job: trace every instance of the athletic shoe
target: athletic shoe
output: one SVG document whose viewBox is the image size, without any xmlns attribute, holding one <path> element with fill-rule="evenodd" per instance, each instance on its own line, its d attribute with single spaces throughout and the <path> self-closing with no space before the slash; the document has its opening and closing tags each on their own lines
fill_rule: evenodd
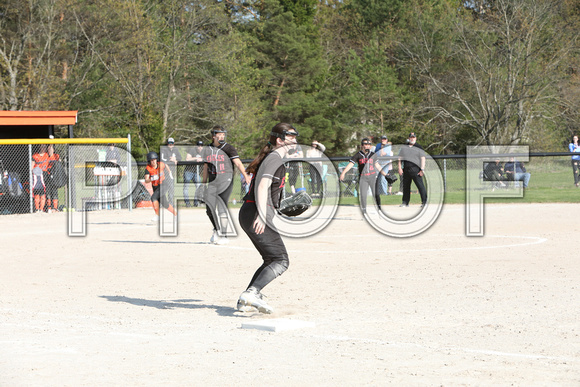
<svg viewBox="0 0 580 387">
<path fill-rule="evenodd" d="M 217 245 L 225 245 L 229 243 L 229 239 L 226 237 L 218 237 L 218 238 L 214 243 Z"/>
<path fill-rule="evenodd" d="M 403 194 L 403 193 L 399 191 L 400 192 L 398 192 L 394 195 L 398 196 L 402 196 Z"/>
<path fill-rule="evenodd" d="M 150 221 L 157 222 L 158 222 L 159 218 L 159 217 L 160 216 L 156 215 L 150 219 L 152 220 Z"/>
<path fill-rule="evenodd" d="M 248 307 L 252 307 L 256 308 L 259 312 L 267 314 L 273 313 L 273 309 L 264 301 L 260 293 L 249 291 L 244 291 L 240 296 L 237 305 L 237 309 L 242 311 Z"/>
<path fill-rule="evenodd" d="M 400 207 L 409 207 L 409 204 L 404 204 L 404 203 L 400 205 L 398 206 Z"/>
<path fill-rule="evenodd" d="M 247 312 L 258 312 L 257 308 L 254 307 L 250 305 L 244 305 L 240 297 L 240 299 L 238 299 L 236 308 L 238 311 L 246 313 Z"/>
<path fill-rule="evenodd" d="M 219 234 L 218 236 L 217 230 L 214 229 L 213 232 L 212 237 L 210 239 L 210 243 L 216 244 L 216 243 L 219 238 Z"/>
</svg>

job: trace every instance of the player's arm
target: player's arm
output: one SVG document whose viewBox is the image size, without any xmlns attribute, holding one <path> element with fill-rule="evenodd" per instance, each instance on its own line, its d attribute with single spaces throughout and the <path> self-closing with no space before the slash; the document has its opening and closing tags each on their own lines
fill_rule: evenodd
<svg viewBox="0 0 580 387">
<path fill-rule="evenodd" d="M 418 174 L 419 176 L 423 176 L 424 174 L 425 162 L 426 160 L 425 156 L 422 156 L 421 159 L 421 164 L 420 169 L 421 169 Z"/>
<path fill-rule="evenodd" d="M 351 160 L 350 159 L 349 163 L 344 169 L 340 176 L 340 180 L 343 181 L 345 177 L 347 172 L 354 166 L 354 162 Z"/>
<path fill-rule="evenodd" d="M 145 183 L 151 183 L 150 174 L 148 173 L 147 172 L 144 176 Z"/>
<path fill-rule="evenodd" d="M 243 175 L 246 182 L 250 182 L 250 178 L 248 174 L 247 174 L 244 166 L 240 159 L 241 158 L 234 158 L 232 161 Z"/>
<path fill-rule="evenodd" d="M 272 183 L 271 178 L 267 177 L 262 177 L 256 189 L 256 202 L 259 207 L 259 214 L 253 224 L 254 230 L 257 234 L 262 234 L 265 229 L 265 221 L 261 218 L 267 216 L 269 197 L 270 187 Z"/>
<path fill-rule="evenodd" d="M 398 169 L 399 175 L 403 175 L 402 160 L 402 159 L 400 156 L 398 159 Z"/>
<path fill-rule="evenodd" d="M 379 161 L 375 161 L 375 167 L 382 175 L 386 177 L 387 175 L 388 164 L 384 165 L 386 166 L 382 166 L 377 162 Z"/>
</svg>

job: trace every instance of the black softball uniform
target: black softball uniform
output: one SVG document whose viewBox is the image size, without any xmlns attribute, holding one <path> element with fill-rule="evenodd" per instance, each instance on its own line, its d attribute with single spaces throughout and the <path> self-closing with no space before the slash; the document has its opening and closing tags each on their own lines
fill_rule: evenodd
<svg viewBox="0 0 580 387">
<path fill-rule="evenodd" d="M 381 205 L 380 190 L 377 188 L 380 183 L 379 179 L 377 179 L 377 173 L 380 173 L 375 166 L 376 160 L 376 155 L 372 150 L 365 154 L 363 151 L 358 151 L 349 161 L 357 166 L 359 171 L 359 197 L 363 213 L 366 209 L 367 192 L 369 187 L 371 188 L 372 195 L 375 199 L 380 210 Z"/>
<path fill-rule="evenodd" d="M 258 269 L 253 276 L 248 287 L 255 287 L 258 292 L 269 283 L 284 272 L 288 268 L 289 264 L 288 254 L 281 237 L 277 230 L 271 227 L 271 222 L 267 222 L 263 234 L 256 234 L 254 227 L 254 222 L 259 215 L 256 203 L 256 176 L 260 176 L 260 172 L 263 172 L 263 178 L 271 179 L 270 194 L 271 203 L 269 203 L 266 217 L 271 220 L 275 215 L 275 208 L 279 207 L 280 202 L 285 183 L 285 178 L 286 170 L 278 153 L 273 152 L 264 160 L 268 160 L 268 166 L 276 165 L 280 165 L 272 174 L 269 170 L 261 171 L 260 169 L 265 166 L 263 162 L 258 166 L 258 171 L 252 179 L 248 193 L 244 198 L 244 203 L 241 208 L 239 214 L 239 222 L 241 227 L 248 236 L 262 257 L 263 263 Z"/>
<path fill-rule="evenodd" d="M 227 204 L 233 188 L 233 166 L 232 162 L 227 162 L 227 158 L 232 161 L 240 156 L 232 145 L 225 143 L 217 147 L 212 144 L 204 148 L 202 157 L 207 166 L 209 184 L 205 194 L 206 212 L 214 228 L 222 235 L 226 235 L 227 221 L 223 221 L 220 227 L 216 221 L 216 215 L 222 218 L 227 218 Z M 223 201 L 216 200 L 218 195 Z M 219 214 L 215 214 L 216 209 Z"/>
</svg>

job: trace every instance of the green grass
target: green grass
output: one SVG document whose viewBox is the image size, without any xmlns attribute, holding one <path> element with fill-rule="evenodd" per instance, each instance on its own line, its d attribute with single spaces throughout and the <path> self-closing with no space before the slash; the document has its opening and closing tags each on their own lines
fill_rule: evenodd
<svg viewBox="0 0 580 387">
<path fill-rule="evenodd" d="M 527 170 L 532 174 L 528 188 L 524 190 L 523 197 L 517 198 L 499 198 L 493 197 L 484 199 L 489 203 L 580 203 L 580 188 L 576 188 L 573 183 L 572 170 L 568 160 L 563 160 L 542 160 L 538 162 L 527 164 Z M 445 174 L 447 190 L 444 197 L 444 204 L 466 204 L 465 169 L 459 168 L 457 169 L 448 169 Z M 392 196 L 381 196 L 381 202 L 385 205 L 401 204 L 401 196 Z M 358 198 L 350 197 L 341 197 L 340 205 L 358 205 Z M 415 192 L 411 196 L 411 204 L 420 204 L 420 197 L 416 192 L 416 188 L 413 183 L 412 188 Z M 393 187 L 394 192 L 399 187 L 398 182 Z M 496 190 L 493 194 L 501 194 L 502 190 Z"/>
<path fill-rule="evenodd" d="M 541 157 L 532 159 L 526 166 L 531 175 L 530 186 L 524 190 L 523 198 L 485 198 L 486 202 L 491 203 L 555 203 L 559 202 L 580 203 L 580 188 L 576 188 L 573 183 L 572 169 L 568 158 Z M 464 160 L 453 161 L 449 159 L 446 172 L 445 170 L 446 188 L 444 199 L 445 204 L 464 204 L 466 192 Z M 240 208 L 243 196 L 239 177 L 234 179 L 234 185 L 229 205 L 233 208 Z M 402 197 L 395 195 L 390 196 L 381 196 L 381 202 L 385 205 L 400 205 Z M 351 196 L 341 196 L 338 204 L 359 206 L 359 199 Z M 414 192 L 411 196 L 411 204 L 420 204 L 420 196 Z M 399 186 L 398 180 L 392 188 L 395 193 Z M 302 184 L 301 179 L 298 179 L 296 188 L 300 188 Z M 290 194 L 290 187 L 286 186 L 287 194 Z M 501 190 L 496 190 L 493 194 L 501 194 Z M 307 178 L 305 184 L 308 192 Z M 235 197 L 236 204 L 231 203 Z M 319 202 L 315 198 L 314 205 Z M 411 188 L 416 191 L 414 184 Z"/>
</svg>

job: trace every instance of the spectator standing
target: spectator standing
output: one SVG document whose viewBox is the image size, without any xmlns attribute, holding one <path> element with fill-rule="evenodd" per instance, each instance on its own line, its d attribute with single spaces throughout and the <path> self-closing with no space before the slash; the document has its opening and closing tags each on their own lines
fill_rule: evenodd
<svg viewBox="0 0 580 387">
<path fill-rule="evenodd" d="M 375 152 L 379 157 L 378 161 L 381 168 L 383 170 L 388 174 L 392 169 L 392 160 L 381 160 L 381 157 L 386 157 L 393 156 L 392 147 L 392 143 L 388 141 L 388 137 L 386 135 L 382 135 L 380 141 L 375 147 Z M 379 176 L 378 178 L 380 181 L 380 190 L 379 194 L 391 195 L 392 191 L 392 183 L 389 183 L 386 176 Z"/>
<path fill-rule="evenodd" d="M 401 207 L 408 207 L 410 201 L 411 181 L 413 181 L 417 187 L 419 191 L 421 199 L 422 207 L 427 203 L 427 193 L 423 181 L 425 162 L 425 153 L 422 147 L 416 141 L 416 136 L 414 132 L 410 132 L 408 139 L 408 144 L 402 147 L 398 155 L 399 161 L 399 174 L 402 175 L 403 185 L 403 194 Z"/>
<path fill-rule="evenodd" d="M 183 191 L 185 202 L 187 207 L 191 206 L 189 194 L 189 187 L 193 181 L 196 188 L 196 193 L 202 181 L 202 177 L 203 147 L 203 141 L 197 141 L 196 146 L 188 148 L 186 155 L 186 161 L 201 163 L 194 165 L 186 165 L 184 172 L 184 186 Z M 193 207 L 198 207 L 200 204 L 197 194 L 194 197 Z"/>
<path fill-rule="evenodd" d="M 34 164 L 32 171 L 32 181 L 31 186 L 33 190 L 34 202 L 35 208 L 35 212 L 38 213 L 44 212 L 44 208 L 46 203 L 46 186 L 44 178 L 44 173 L 38 165 Z"/>
<path fill-rule="evenodd" d="M 46 188 L 46 204 L 48 208 L 46 212 L 58 212 L 58 205 L 59 201 L 58 196 L 58 190 L 52 177 L 53 167 L 56 161 L 60 161 L 60 155 L 55 152 L 53 144 L 49 144 L 47 148 L 48 159 L 47 168 L 47 173 L 48 177 L 45 182 Z"/>
<path fill-rule="evenodd" d="M 573 169 L 574 179 L 574 183 L 577 188 L 580 186 L 580 154 L 572 156 L 571 164 Z M 572 141 L 569 145 L 569 151 L 572 153 L 580 153 L 580 145 L 578 141 L 578 136 L 574 134 Z"/>
<path fill-rule="evenodd" d="M 33 181 L 31 185 L 35 199 L 35 204 L 36 212 L 44 212 L 46 203 L 46 185 L 48 165 L 49 165 L 48 161 L 47 144 L 40 144 L 39 151 L 32 156 L 33 160 L 32 166 L 33 174 Z M 34 173 L 36 167 L 42 171 L 42 175 L 40 178 L 36 175 Z M 42 186 L 42 194 L 40 192 Z"/>
<path fill-rule="evenodd" d="M 48 159 L 49 157 L 47 151 L 47 145 L 45 144 L 41 144 L 39 148 L 39 151 L 32 156 L 35 165 L 39 167 L 43 172 L 46 172 L 48 168 Z"/>
<path fill-rule="evenodd" d="M 105 160 L 109 162 L 111 162 L 115 164 L 119 164 L 120 160 L 120 154 L 118 149 L 111 143 L 109 143 L 107 148 L 106 151 L 106 155 Z"/>
<path fill-rule="evenodd" d="M 523 187 L 527 189 L 531 175 L 531 174 L 527 172 L 525 167 L 522 162 L 516 161 L 514 157 L 510 157 L 510 161 L 504 165 L 504 170 L 508 180 L 517 181 L 523 181 Z"/>
<path fill-rule="evenodd" d="M 291 191 L 293 194 L 297 191 L 295 187 L 298 177 L 301 173 L 302 168 L 301 167 L 301 162 L 290 161 L 286 163 L 288 177 L 288 181 L 290 185 Z M 290 159 L 295 158 L 303 158 L 304 154 L 302 149 L 300 145 L 297 145 L 296 149 L 292 149 L 291 152 L 286 157 Z"/>
</svg>

